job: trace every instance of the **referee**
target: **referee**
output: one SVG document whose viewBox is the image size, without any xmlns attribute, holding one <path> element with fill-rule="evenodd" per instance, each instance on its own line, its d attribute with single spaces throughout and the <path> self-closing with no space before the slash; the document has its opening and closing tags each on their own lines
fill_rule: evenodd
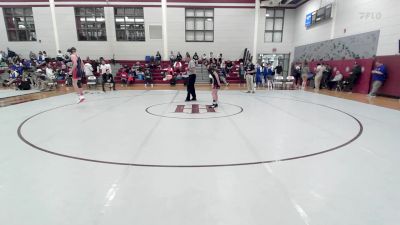
<svg viewBox="0 0 400 225">
<path fill-rule="evenodd" d="M 188 55 L 186 59 L 188 62 L 188 74 L 189 74 L 187 86 L 187 96 L 185 101 L 196 101 L 195 83 L 196 79 L 196 64 L 194 60 Z M 189 97 L 192 96 L 192 98 Z"/>
</svg>

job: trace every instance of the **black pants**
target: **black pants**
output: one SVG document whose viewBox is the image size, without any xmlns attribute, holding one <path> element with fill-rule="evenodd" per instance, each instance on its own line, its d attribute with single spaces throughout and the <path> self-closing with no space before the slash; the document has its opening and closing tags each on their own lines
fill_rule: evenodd
<svg viewBox="0 0 400 225">
<path fill-rule="evenodd" d="M 329 81 L 327 84 L 329 90 L 333 90 L 332 89 L 337 87 L 338 84 L 339 86 L 339 81 Z"/>
<path fill-rule="evenodd" d="M 105 85 L 108 81 L 109 79 L 110 81 L 111 82 L 108 82 L 113 84 L 113 90 L 115 90 L 115 83 L 112 75 L 110 74 L 102 74 L 102 88 L 105 93 Z"/>
<path fill-rule="evenodd" d="M 344 91 L 352 91 L 353 88 L 357 80 L 357 77 L 355 76 L 351 76 L 345 81 L 348 82 L 348 85 L 346 86 L 346 90 Z"/>
<path fill-rule="evenodd" d="M 187 83 L 187 96 L 186 100 L 190 100 L 190 96 L 192 96 L 192 99 L 196 99 L 195 84 L 196 78 L 196 74 L 192 74 L 190 75 L 189 75 Z"/>
</svg>

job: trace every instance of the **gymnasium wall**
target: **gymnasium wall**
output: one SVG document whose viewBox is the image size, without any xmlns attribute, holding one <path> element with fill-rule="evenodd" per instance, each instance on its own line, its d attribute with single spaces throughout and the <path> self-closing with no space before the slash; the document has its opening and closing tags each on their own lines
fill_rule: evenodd
<svg viewBox="0 0 400 225">
<path fill-rule="evenodd" d="M 36 30 L 36 34 L 38 41 L 34 42 L 9 42 L 7 37 L 6 26 L 4 21 L 4 17 L 2 8 L 0 8 L 0 49 L 4 49 L 4 50 L 8 47 L 13 50 L 24 55 L 26 57 L 28 57 L 30 51 L 38 52 L 40 50 L 44 50 L 53 55 L 56 51 L 56 47 L 55 42 L 52 22 L 50 8 L 48 7 L 32 7 Z"/>
<path fill-rule="evenodd" d="M 104 7 L 106 22 L 107 41 L 78 41 L 77 32 L 74 14 L 74 7 L 56 7 L 56 18 L 59 32 L 60 48 L 64 50 L 73 46 L 78 49 L 82 57 L 90 56 L 92 58 L 96 57 L 97 58 L 102 56 L 108 58 L 112 58 L 114 54 L 116 59 L 144 59 L 145 56 L 149 54 L 155 54 L 158 50 L 162 53 L 162 40 L 150 40 L 149 35 L 149 25 L 161 25 L 161 7 L 144 7 L 144 14 L 146 34 L 146 42 L 140 42 L 116 41 L 113 7 Z"/>
<path fill-rule="evenodd" d="M 259 18 L 259 25 L 258 40 L 257 44 L 258 48 L 258 54 L 267 53 L 273 53 L 273 49 L 275 48 L 277 53 L 282 54 L 286 54 L 293 53 L 295 34 L 295 29 L 296 9 L 286 9 L 285 12 L 283 39 L 282 43 L 268 43 L 264 42 L 264 35 L 266 19 L 265 20 L 266 14 L 266 9 L 261 7 Z"/>
<path fill-rule="evenodd" d="M 327 40 L 331 39 L 344 37 L 373 31 L 380 30 L 380 35 L 377 50 L 377 55 L 391 55 L 398 54 L 398 44 L 400 37 L 400 22 L 398 18 L 398 12 L 400 8 L 400 1 L 394 0 L 317 0 L 311 0 L 304 4 L 297 9 L 295 27 L 295 46 L 299 46 Z M 334 3 L 333 12 L 334 18 L 330 21 L 319 24 L 306 30 L 305 23 L 306 15 L 329 3 Z"/>
<path fill-rule="evenodd" d="M 240 8 L 214 8 L 214 42 L 185 42 L 185 8 L 168 8 L 167 12 L 168 30 L 168 49 L 175 52 L 180 51 L 182 55 L 187 51 L 192 53 L 196 50 L 198 54 L 214 52 L 214 55 L 221 53 L 225 54 L 225 58 L 236 59 L 242 54 L 245 48 L 252 48 L 253 43 L 254 31 L 254 9 Z"/>
</svg>

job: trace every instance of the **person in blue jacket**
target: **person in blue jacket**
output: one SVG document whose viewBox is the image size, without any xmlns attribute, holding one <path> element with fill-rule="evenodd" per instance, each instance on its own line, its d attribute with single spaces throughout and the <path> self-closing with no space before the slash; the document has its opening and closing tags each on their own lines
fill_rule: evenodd
<svg viewBox="0 0 400 225">
<path fill-rule="evenodd" d="M 257 63 L 256 68 L 256 81 L 255 79 L 256 83 L 256 87 L 260 87 L 262 83 L 261 74 L 262 74 L 262 70 L 261 66 Z"/>
<path fill-rule="evenodd" d="M 268 63 L 268 64 L 265 65 L 263 69 L 263 75 L 265 82 L 266 86 L 268 84 L 268 80 L 271 80 L 272 82 L 273 77 L 272 79 L 273 75 L 273 71 L 271 66 L 272 65 Z"/>
<path fill-rule="evenodd" d="M 388 74 L 387 71 L 386 66 L 379 61 L 376 61 L 375 65 L 375 69 L 371 71 L 372 75 L 372 86 L 371 91 L 369 94 L 370 97 L 375 97 L 380 88 L 383 84 L 387 78 Z"/>
</svg>

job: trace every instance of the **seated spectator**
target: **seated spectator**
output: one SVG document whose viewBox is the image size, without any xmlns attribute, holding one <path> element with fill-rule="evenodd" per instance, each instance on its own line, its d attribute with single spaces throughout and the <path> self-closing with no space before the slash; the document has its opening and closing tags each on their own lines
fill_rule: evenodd
<svg viewBox="0 0 400 225">
<path fill-rule="evenodd" d="M 337 70 L 335 75 L 333 79 L 329 81 L 328 80 L 327 86 L 329 90 L 333 90 L 331 89 L 336 88 L 339 83 L 339 82 L 343 80 L 343 75 L 339 72 L 341 71 Z"/>
<path fill-rule="evenodd" d="M 102 59 L 101 64 L 99 67 L 99 73 L 101 74 L 102 78 L 102 89 L 104 93 L 105 91 L 105 85 L 106 83 L 110 83 L 112 86 L 113 90 L 115 90 L 115 83 L 112 74 L 112 72 L 110 64 L 106 63 L 104 59 Z"/>
<path fill-rule="evenodd" d="M 126 69 L 122 69 L 121 74 L 120 72 L 121 80 L 122 84 L 128 84 L 128 74 Z"/>
<path fill-rule="evenodd" d="M 61 50 L 58 50 L 57 57 L 55 58 L 59 61 L 64 61 L 65 60 L 64 55 Z"/>
<path fill-rule="evenodd" d="M 386 80 L 388 75 L 387 72 L 386 66 L 379 61 L 376 61 L 375 65 L 375 69 L 371 71 L 372 75 L 372 88 L 370 94 L 369 92 L 369 97 L 375 97 L 380 88 L 384 83 Z"/>
<path fill-rule="evenodd" d="M 182 71 L 182 65 L 181 61 L 176 61 L 173 66 L 174 70 L 174 72 L 180 75 Z"/>
<path fill-rule="evenodd" d="M 17 87 L 17 90 L 29 90 L 31 89 L 31 85 L 32 83 L 30 78 L 30 74 L 29 76 L 22 78 L 21 82 L 20 83 Z"/>
<path fill-rule="evenodd" d="M 38 66 L 41 66 L 45 64 L 46 62 L 45 63 L 45 58 L 42 52 L 40 51 L 39 50 L 39 55 L 36 60 Z"/>
<path fill-rule="evenodd" d="M 20 76 L 17 71 L 15 71 L 12 67 L 11 70 L 8 71 L 9 74 L 8 79 L 4 80 L 3 82 L 3 86 L 5 87 L 9 87 L 13 84 L 16 83 L 18 77 Z"/>
<path fill-rule="evenodd" d="M 43 56 L 45 60 L 49 58 L 47 55 L 46 51 L 43 51 Z"/>
<path fill-rule="evenodd" d="M 193 56 L 193 60 L 194 60 L 197 66 L 199 58 L 199 57 L 196 51 Z"/>
<path fill-rule="evenodd" d="M 351 72 L 349 73 L 350 75 L 345 81 L 347 85 L 346 86 L 346 90 L 344 91 L 352 91 L 353 88 L 355 84 L 361 75 L 362 73 L 362 69 L 360 65 L 355 61 Z"/>
</svg>

